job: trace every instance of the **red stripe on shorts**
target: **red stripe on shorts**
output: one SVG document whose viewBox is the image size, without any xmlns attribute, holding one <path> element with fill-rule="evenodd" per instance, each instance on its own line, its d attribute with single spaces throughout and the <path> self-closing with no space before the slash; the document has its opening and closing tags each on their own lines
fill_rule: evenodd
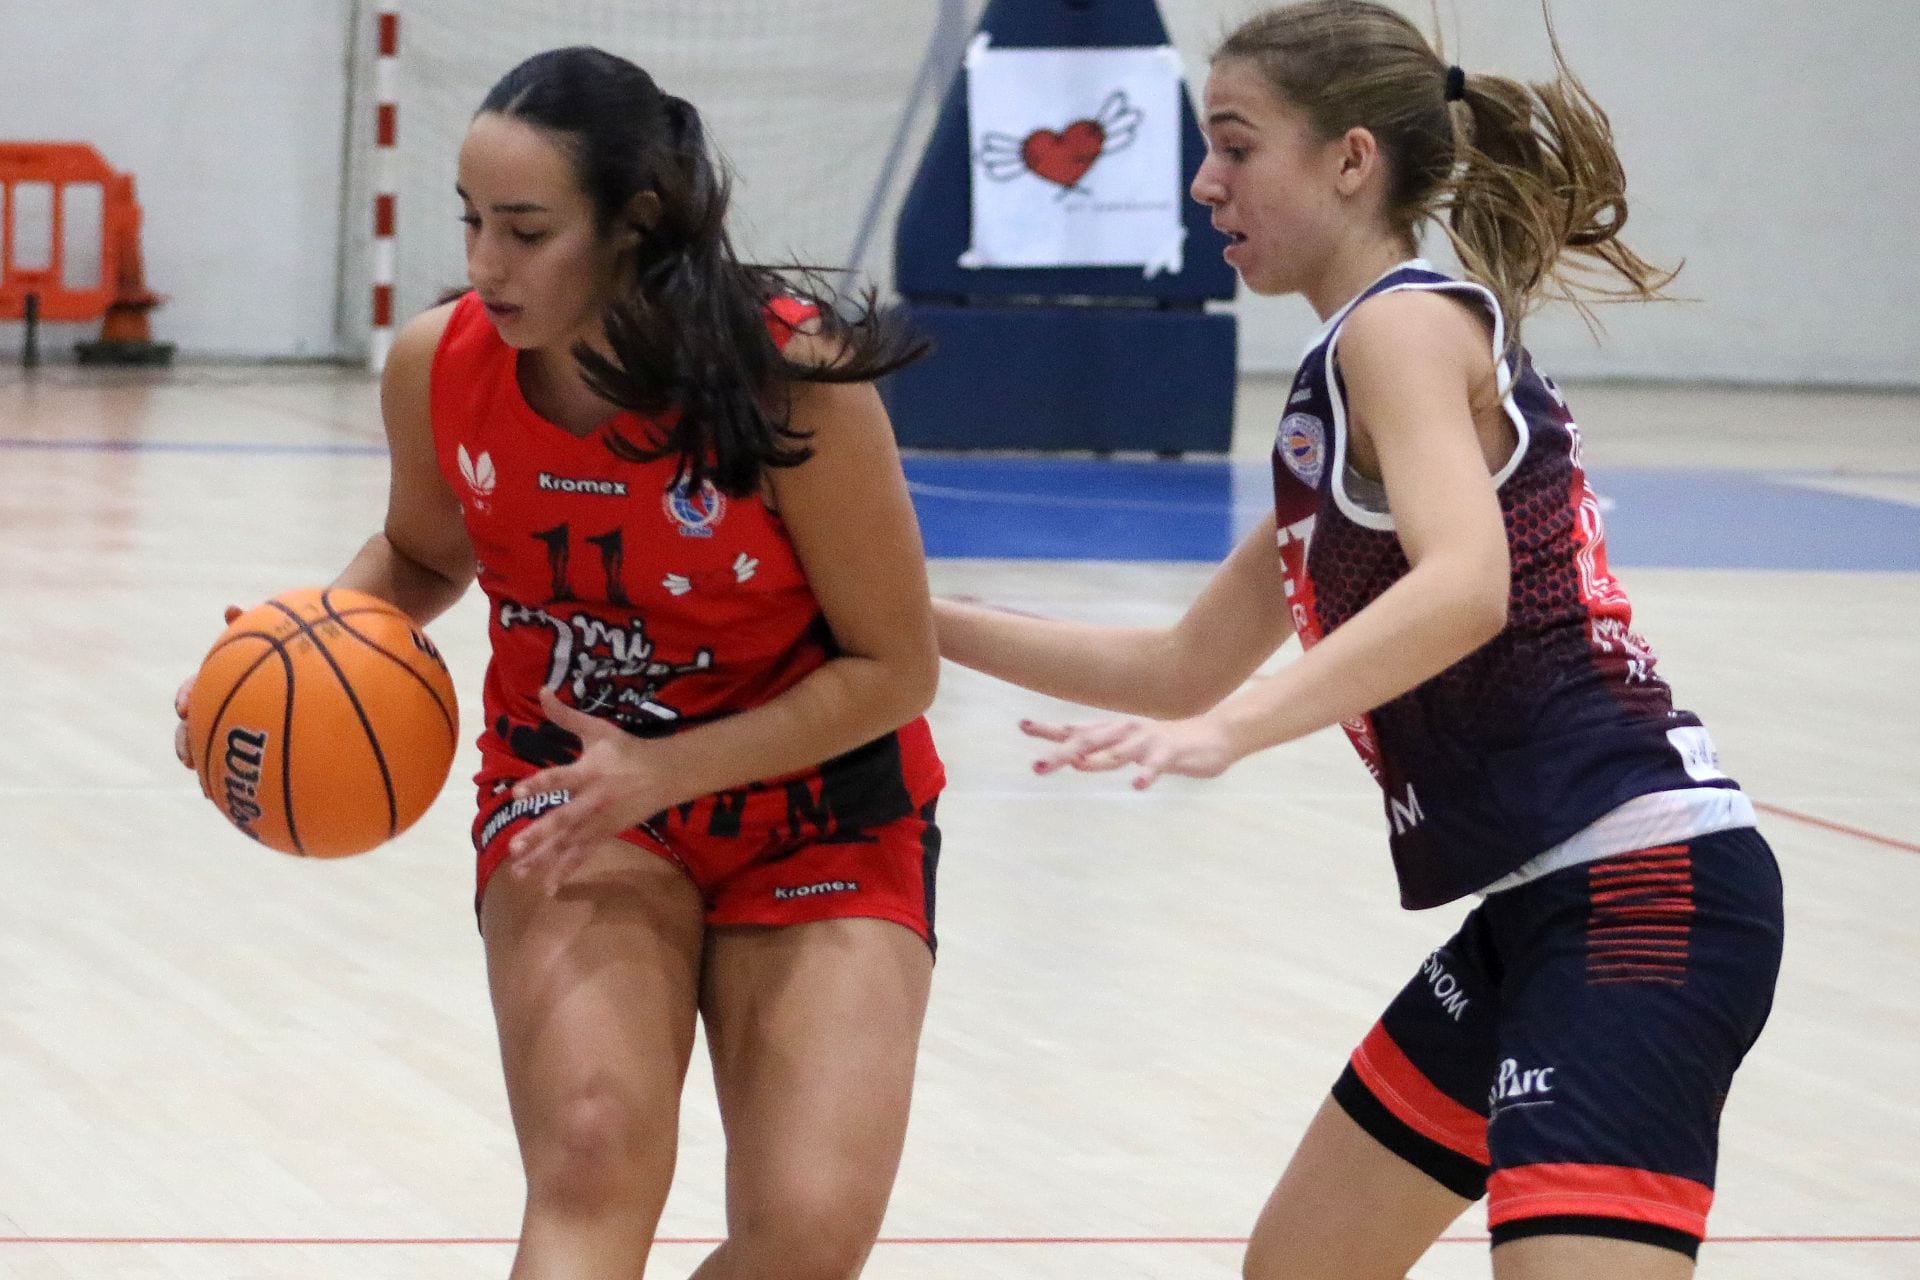
<svg viewBox="0 0 1920 1280">
<path fill-rule="evenodd" d="M 1486 1118 L 1443 1093 L 1424 1076 L 1380 1025 L 1376 1024 L 1353 1054 L 1350 1062 L 1362 1083 L 1401 1121 L 1430 1140 L 1483 1165 L 1489 1163 Z"/>
<path fill-rule="evenodd" d="M 1694 908 L 1690 847 L 1676 844 L 1589 864 L 1588 873 L 1590 907 L 1586 927 L 1586 975 L 1589 983 L 1645 982 L 1684 983 L 1690 958 L 1690 932 Z"/>
<path fill-rule="evenodd" d="M 1492 1228 L 1523 1219 L 1566 1215 L 1623 1219 L 1672 1228 L 1704 1239 L 1713 1189 L 1691 1179 L 1620 1166 L 1560 1163 L 1526 1165 L 1494 1172 L 1489 1181 L 1488 1227 Z"/>
</svg>

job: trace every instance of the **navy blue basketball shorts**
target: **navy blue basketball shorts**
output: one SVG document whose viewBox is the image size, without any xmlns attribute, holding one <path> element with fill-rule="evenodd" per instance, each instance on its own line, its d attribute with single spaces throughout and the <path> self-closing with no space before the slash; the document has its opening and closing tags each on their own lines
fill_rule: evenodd
<svg viewBox="0 0 1920 1280">
<path fill-rule="evenodd" d="M 1713 1193 L 1719 1117 L 1734 1071 L 1761 1031 L 1770 1010 L 1783 939 L 1781 882 L 1771 849 L 1753 828 L 1740 828 L 1566 868 L 1484 899 L 1447 943 L 1431 954 L 1351 1057 L 1332 1094 L 1349 1116 L 1389 1149 L 1467 1200 L 1487 1196 L 1492 1243 L 1541 1234 L 1606 1236 L 1654 1244 L 1694 1256 L 1703 1237 Z"/>
</svg>

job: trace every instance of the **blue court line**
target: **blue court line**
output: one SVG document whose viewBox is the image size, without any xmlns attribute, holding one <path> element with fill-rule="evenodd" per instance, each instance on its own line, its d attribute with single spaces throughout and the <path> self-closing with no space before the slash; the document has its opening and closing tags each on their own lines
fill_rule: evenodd
<svg viewBox="0 0 1920 1280">
<path fill-rule="evenodd" d="M 945 558 L 1212 562 L 1224 558 L 1239 534 L 1266 511 L 1265 463 L 928 454 L 908 456 L 904 463 L 929 555 Z M 1622 566 L 1722 569 L 1920 571 L 1920 506 L 1805 486 L 1812 474 L 1776 474 L 1709 469 L 1659 470 L 1620 468 L 1593 472 L 1594 489 L 1610 503 L 1606 521 L 1611 564 Z M 268 442 L 59 440 L 0 437 L 0 450 L 71 453 L 244 455 L 385 456 L 384 444 L 288 444 Z M 1901 479 L 1911 472 L 1872 477 L 1834 471 L 1831 477 Z"/>
<path fill-rule="evenodd" d="M 1920 571 L 1920 506 L 1810 488 L 1795 482 L 1805 477 L 1722 471 L 1665 471 L 1622 469 L 1596 473 L 1591 480 L 1597 492 L 1615 504 L 1605 517 L 1610 562 L 1622 565 L 1727 569 Z"/>
<path fill-rule="evenodd" d="M 1265 464 L 944 458 L 907 458 L 906 465 L 930 554 L 944 557 L 1118 560 L 1220 560 L 1237 535 L 1266 511 Z M 1594 489 L 1612 504 L 1606 520 L 1610 562 L 1618 566 L 1726 569 L 1920 571 L 1920 507 L 1805 487 L 1804 477 L 1730 471 L 1613 469 L 1592 474 Z"/>
<path fill-rule="evenodd" d="M 930 556 L 952 558 L 1160 560 L 1209 561 L 1221 558 L 1234 538 L 1233 464 L 1225 461 L 1171 462 L 1113 461 L 1073 458 L 982 457 L 927 455 L 906 457 L 904 465 Z"/>
</svg>

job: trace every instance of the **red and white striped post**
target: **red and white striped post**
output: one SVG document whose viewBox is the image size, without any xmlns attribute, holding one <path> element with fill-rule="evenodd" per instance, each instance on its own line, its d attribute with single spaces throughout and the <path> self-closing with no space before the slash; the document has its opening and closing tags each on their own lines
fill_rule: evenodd
<svg viewBox="0 0 1920 1280">
<path fill-rule="evenodd" d="M 375 115 L 374 218 L 372 249 L 372 318 L 369 366 L 376 374 L 382 370 L 392 344 L 394 316 L 396 186 L 398 177 L 397 150 L 397 59 L 399 43 L 399 15 L 396 3 L 388 3 L 377 11 L 378 37 L 375 71 L 376 102 Z"/>
</svg>

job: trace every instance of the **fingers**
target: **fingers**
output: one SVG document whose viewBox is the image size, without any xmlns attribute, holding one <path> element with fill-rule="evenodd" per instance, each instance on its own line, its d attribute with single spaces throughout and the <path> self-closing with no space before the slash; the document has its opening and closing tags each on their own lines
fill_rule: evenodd
<svg viewBox="0 0 1920 1280">
<path fill-rule="evenodd" d="M 1060 740 L 1060 748 L 1036 760 L 1034 768 L 1037 773 L 1047 773 L 1065 765 L 1086 772 L 1108 771 L 1130 760 L 1126 743 L 1140 732 L 1141 726 L 1138 721 L 1122 720 L 1072 726 Z"/>
<path fill-rule="evenodd" d="M 188 768 L 195 768 L 187 733 L 185 721 L 188 716 L 191 694 L 198 672 L 184 679 L 175 692 L 174 709 L 181 723 L 175 727 L 174 747 L 177 758 Z M 223 612 L 224 622 L 229 625 L 243 613 L 238 606 L 228 605 Z"/>
<path fill-rule="evenodd" d="M 510 855 L 517 860 L 537 861 L 558 849 L 583 839 L 585 826 L 598 806 L 589 795 L 581 795 L 567 785 L 574 771 L 565 767 L 541 771 L 516 785 L 512 793 L 517 800 L 540 796 L 549 798 L 547 804 L 534 807 L 536 816 L 514 835 L 509 844 Z"/>
<path fill-rule="evenodd" d="M 541 864 L 565 849 L 571 824 L 563 816 L 569 806 L 561 806 L 529 823 L 512 837 L 509 843 L 512 871 L 523 878 L 538 868 Z"/>
<path fill-rule="evenodd" d="M 1144 752 L 1139 761 L 1140 768 L 1132 782 L 1133 790 L 1144 791 L 1153 785 L 1167 768 L 1174 754 L 1165 744 L 1154 744 L 1151 748 Z"/>
<path fill-rule="evenodd" d="M 541 812 L 509 841 L 509 869 L 518 877 L 540 874 L 549 895 L 556 894 L 596 842 L 616 833 L 624 824 L 619 815 L 631 783 L 624 769 L 630 762 L 622 749 L 628 736 L 614 724 L 565 704 L 552 690 L 542 688 L 539 698 L 543 714 L 556 726 L 577 736 L 584 745 L 576 761 L 540 770 L 516 782 L 511 792 L 516 800 L 555 795 L 559 802 Z"/>
<path fill-rule="evenodd" d="M 509 843 L 509 871 L 518 878 L 540 875 L 545 893 L 555 896 L 586 857 L 586 851 L 597 838 L 593 830 L 592 814 L 584 803 L 574 800 L 558 806 L 527 824 Z"/>
<path fill-rule="evenodd" d="M 196 678 L 190 675 L 178 688 L 173 704 L 178 720 L 174 734 L 174 750 L 181 763 L 189 768 L 194 768 L 188 732 L 187 720 L 191 692 Z"/>
<path fill-rule="evenodd" d="M 515 799 L 523 799 L 550 792 L 566 792 L 570 794 L 573 789 L 572 782 L 576 772 L 573 766 L 556 766 L 533 774 L 515 784 L 511 792 Z"/>
<path fill-rule="evenodd" d="M 1133 761 L 1135 752 L 1124 744 L 1118 747 L 1086 752 L 1061 762 L 1070 765 L 1078 772 L 1106 772 L 1115 770 Z"/>
<path fill-rule="evenodd" d="M 574 845 L 557 853 L 551 857 L 544 883 L 545 890 L 549 897 L 557 896 L 573 873 L 586 859 L 585 849 Z"/>
<path fill-rule="evenodd" d="M 1046 774 L 1067 766 L 1079 772 L 1106 772 L 1134 765 L 1138 767 L 1130 786 L 1135 790 L 1146 790 L 1168 772 L 1213 777 L 1223 766 L 1207 764 L 1205 756 L 1195 757 L 1181 726 L 1157 721 L 1122 720 L 1070 726 L 1035 726 L 1039 729 L 1059 729 L 1058 735 L 1042 731 L 1033 734 L 1060 743 L 1057 749 L 1034 761 L 1035 773 Z"/>
<path fill-rule="evenodd" d="M 1056 742 L 1065 741 L 1075 726 L 1054 724 L 1026 719 L 1022 719 L 1018 726 L 1021 731 L 1029 736 Z"/>
<path fill-rule="evenodd" d="M 193 757 L 186 723 L 182 721 L 176 725 L 174 736 L 174 748 L 177 757 L 183 765 L 194 772 L 200 789 L 205 796 L 212 798 L 208 779 L 201 774 Z"/>
<path fill-rule="evenodd" d="M 540 702 L 543 713 L 549 720 L 579 737 L 586 743 L 595 737 L 621 733 L 610 722 L 582 711 L 563 702 L 552 690 L 543 688 L 540 693 Z"/>
<path fill-rule="evenodd" d="M 593 719 L 562 701 L 552 689 L 543 687 L 539 694 L 539 700 L 544 714 L 557 723 L 570 726 L 570 721 L 587 720 Z"/>
</svg>

